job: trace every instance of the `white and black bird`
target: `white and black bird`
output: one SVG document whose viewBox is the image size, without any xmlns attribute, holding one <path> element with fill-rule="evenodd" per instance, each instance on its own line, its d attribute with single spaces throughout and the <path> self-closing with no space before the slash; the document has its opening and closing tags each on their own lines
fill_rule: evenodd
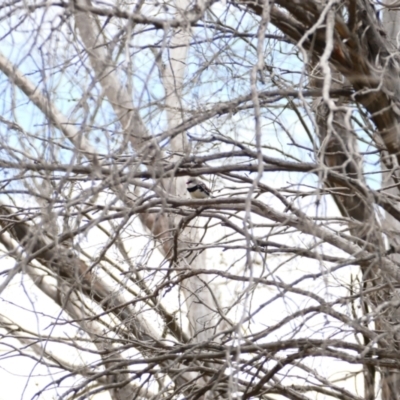
<svg viewBox="0 0 400 400">
<path fill-rule="evenodd" d="M 191 178 L 186 182 L 187 186 L 187 190 L 192 198 L 196 199 L 200 199 L 211 198 L 211 192 L 209 188 L 200 180 L 196 178 Z"/>
</svg>

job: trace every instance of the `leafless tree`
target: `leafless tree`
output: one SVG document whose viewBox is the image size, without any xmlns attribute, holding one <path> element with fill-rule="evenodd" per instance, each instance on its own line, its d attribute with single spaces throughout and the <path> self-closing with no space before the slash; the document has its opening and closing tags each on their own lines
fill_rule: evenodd
<svg viewBox="0 0 400 400">
<path fill-rule="evenodd" d="M 141 399 L 342 399 L 400 399 L 400 188 L 400 38 L 400 2 L 396 0 L 236 0 L 224 2 L 188 1 L 5 0 L 0 6 L 1 69 L 0 164 L 0 249 L 1 253 L 0 364 L 0 379 L 23 373 L 16 398 L 110 398 L 114 400 Z M 185 188 L 188 177 L 201 177 L 212 190 L 212 198 L 192 199 Z"/>
</svg>

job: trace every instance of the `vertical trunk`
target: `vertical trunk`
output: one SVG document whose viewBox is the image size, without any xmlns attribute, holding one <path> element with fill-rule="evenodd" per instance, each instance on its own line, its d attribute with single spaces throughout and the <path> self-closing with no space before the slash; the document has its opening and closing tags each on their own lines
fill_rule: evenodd
<svg viewBox="0 0 400 400">
<path fill-rule="evenodd" d="M 356 180 L 364 185 L 365 180 L 362 174 L 362 158 L 358 151 L 356 140 L 350 121 L 350 115 L 341 108 L 330 109 L 323 98 L 315 99 L 314 105 L 316 124 L 320 145 L 319 154 L 323 159 L 324 165 L 346 177 Z M 374 245 L 379 251 L 383 251 L 382 239 L 378 230 L 374 229 L 377 223 L 372 203 L 366 194 L 353 190 L 349 187 L 346 187 L 332 179 L 327 179 L 323 182 L 328 188 L 333 189 L 333 197 L 342 215 L 349 218 L 349 229 L 352 235 L 364 241 L 366 246 Z M 375 378 L 376 374 L 375 367 L 371 365 L 366 365 L 363 370 L 364 378 L 364 399 L 371 400 L 375 399 Z M 361 290 L 365 290 L 377 284 L 379 280 L 377 276 L 378 267 L 369 263 L 362 266 L 363 281 Z M 339 83 L 345 79 L 338 73 L 334 73 L 331 84 L 333 89 L 337 89 L 343 86 Z M 371 312 L 369 304 L 371 300 L 361 297 L 361 311 L 365 315 Z M 322 87 L 322 79 L 317 77 L 310 80 L 311 87 Z M 335 103 L 335 107 L 344 106 L 339 98 Z M 364 336 L 364 343 L 367 347 L 370 341 L 368 337 Z M 317 65 L 317 60 L 314 60 L 313 65 Z M 368 320 L 364 323 L 368 326 Z"/>
<path fill-rule="evenodd" d="M 168 128 L 172 130 L 183 122 L 184 116 L 182 112 L 183 108 L 183 92 L 184 76 L 186 68 L 186 60 L 191 36 L 190 27 L 182 27 L 175 30 L 172 35 L 168 53 L 169 62 L 164 65 L 159 64 L 159 68 L 165 93 L 165 102 L 168 119 Z M 210 291 L 207 286 L 209 280 L 207 275 L 199 275 L 188 280 L 188 284 L 181 286 L 185 297 L 192 338 L 199 342 L 207 340 L 215 331 L 215 313 L 211 310 L 215 309 Z M 193 248 L 200 240 L 200 236 L 196 228 L 184 228 L 181 232 L 177 232 L 178 237 L 177 252 L 174 262 L 179 269 L 206 269 L 206 252 L 181 252 L 179 248 L 186 247 L 189 242 Z M 173 136 L 170 142 L 170 146 L 173 154 L 172 160 L 179 161 L 183 155 L 188 155 L 190 151 L 186 134 Z M 186 196 L 186 190 L 185 177 L 169 179 L 168 192 L 181 198 Z M 175 0 L 178 12 L 184 11 L 189 5 L 188 0 Z M 177 228 L 181 219 L 176 217 L 171 225 Z"/>
<path fill-rule="evenodd" d="M 382 188 L 389 187 L 384 192 L 399 196 L 400 193 L 397 184 L 399 183 L 400 175 L 398 171 L 399 167 L 397 157 L 391 156 L 386 152 L 382 152 L 381 159 L 382 168 L 384 172 L 382 175 Z M 390 42 L 393 51 L 399 48 L 400 14 L 400 10 L 384 8 L 382 16 L 383 25 L 385 28 L 387 40 Z M 400 372 L 386 369 L 382 369 L 381 374 L 382 400 L 391 400 L 400 399 Z M 400 230 L 400 222 L 386 212 L 382 225 L 385 230 L 390 247 L 395 252 L 390 257 L 398 266 L 400 262 L 400 241 L 398 233 Z M 395 327 L 400 325 L 400 314 L 394 306 L 390 313 L 385 320 L 382 327 L 389 337 L 390 335 L 397 350 L 399 347 L 399 334 L 395 332 Z M 391 282 L 391 291 L 386 300 L 391 300 L 398 301 L 400 297 L 400 290 L 395 288 L 395 282 Z M 387 0 L 383 2 L 388 6 L 399 2 L 392 0 Z M 400 210 L 399 206 L 396 202 L 393 206 Z"/>
<path fill-rule="evenodd" d="M 124 129 L 124 133 L 140 157 L 147 158 L 150 152 L 153 156 L 152 161 L 148 167 L 162 170 L 162 153 L 158 148 L 158 144 L 153 141 L 134 106 L 130 93 L 121 85 L 106 51 L 106 46 L 99 31 L 95 16 L 89 13 L 81 11 L 75 11 L 75 18 L 77 29 L 87 52 L 94 72 Z M 166 98 L 166 104 L 169 128 L 173 130 L 182 120 L 182 90 L 183 80 L 186 64 L 186 59 L 190 36 L 189 28 L 182 27 L 173 32 L 169 52 L 169 63 L 161 69 Z M 162 242 L 164 255 L 174 262 L 178 267 L 185 268 L 201 269 L 206 267 L 206 259 L 205 252 L 198 253 L 191 250 L 190 254 L 180 253 L 180 243 L 186 243 L 196 244 L 199 240 L 196 228 L 185 229 L 181 232 L 177 232 L 178 238 L 177 248 L 175 248 L 173 233 L 179 225 L 177 219 L 166 215 L 142 214 L 141 219 L 143 224 Z M 209 279 L 205 276 L 196 276 L 189 279 L 183 290 L 185 294 L 192 336 L 198 341 L 206 340 L 214 333 L 215 307 L 209 289 L 205 283 Z M 162 186 L 168 195 L 181 196 L 186 196 L 184 178 L 178 179 L 171 177 L 162 180 Z M 188 144 L 185 134 L 175 135 L 170 142 L 171 149 L 174 154 L 184 154 L 188 152 Z M 176 0 L 177 13 L 186 9 L 190 4 L 185 0 Z M 90 0 L 76 0 L 82 7 L 91 5 Z"/>
</svg>

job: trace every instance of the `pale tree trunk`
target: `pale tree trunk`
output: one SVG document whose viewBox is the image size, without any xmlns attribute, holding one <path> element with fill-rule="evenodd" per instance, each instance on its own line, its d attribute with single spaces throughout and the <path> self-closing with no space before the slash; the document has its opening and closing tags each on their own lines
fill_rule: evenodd
<svg viewBox="0 0 400 400">
<path fill-rule="evenodd" d="M 140 117 L 126 88 L 121 85 L 106 51 L 106 47 L 94 15 L 81 11 L 75 11 L 75 17 L 76 25 L 88 54 L 97 79 L 102 87 L 122 125 L 124 133 L 131 142 L 133 149 L 142 157 L 153 160 L 151 169 L 163 170 L 161 160 L 163 156 L 156 143 L 149 135 Z M 190 38 L 189 28 L 181 28 L 173 32 L 169 54 L 168 64 L 160 68 L 166 95 L 166 104 L 170 131 L 183 121 L 182 108 L 182 87 L 185 70 L 187 52 Z M 192 336 L 198 341 L 207 340 L 215 331 L 213 312 L 216 308 L 208 286 L 206 277 L 200 275 L 190 279 L 189 284 L 184 287 Z M 206 255 L 204 251 L 198 254 L 192 251 L 190 256 L 183 254 L 173 254 L 179 251 L 180 243 L 175 250 L 172 236 L 169 232 L 174 229 L 179 229 L 179 225 L 175 219 L 166 215 L 154 217 L 152 214 L 142 215 L 142 221 L 144 225 L 163 241 L 164 255 L 172 260 L 175 266 L 185 269 L 206 268 Z M 183 178 L 177 179 L 172 177 L 168 179 L 163 179 L 162 185 L 166 195 L 179 196 L 186 196 L 185 183 Z M 175 154 L 174 159 L 178 160 L 189 151 L 186 133 L 176 135 L 171 141 L 171 150 Z M 184 231 L 174 233 L 180 236 L 179 242 L 198 244 L 199 237 L 195 229 L 184 229 Z M 190 3 L 185 0 L 175 2 L 178 15 L 188 9 Z M 89 0 L 80 0 L 76 3 L 82 7 L 91 5 Z"/>
<path fill-rule="evenodd" d="M 389 7 L 383 7 L 382 14 L 382 24 L 385 30 L 387 40 L 392 44 L 394 50 L 398 50 L 400 47 L 400 37 L 398 36 L 400 25 L 400 13 L 398 9 L 399 5 L 397 0 L 384 0 L 382 3 Z"/>
<path fill-rule="evenodd" d="M 184 118 L 183 90 L 184 76 L 186 69 L 186 60 L 191 36 L 189 27 L 182 27 L 173 31 L 169 46 L 167 63 L 157 62 L 165 93 L 165 102 L 168 119 L 168 129 L 172 131 L 183 122 Z M 216 312 L 212 311 L 220 308 L 214 304 L 208 284 L 209 280 L 206 275 L 199 274 L 191 279 L 182 288 L 185 295 L 192 337 L 199 342 L 207 340 L 210 336 L 216 332 Z M 207 269 L 207 257 L 205 251 L 196 252 L 194 246 L 193 251 L 186 253 L 180 251 L 180 247 L 187 247 L 188 243 L 196 244 L 200 242 L 200 237 L 196 228 L 186 228 L 175 233 L 179 235 L 177 249 L 179 253 L 174 262 L 175 266 L 182 269 Z M 179 163 L 183 157 L 191 154 L 186 132 L 175 136 L 169 141 L 173 153 L 172 160 Z M 168 183 L 168 192 L 179 197 L 187 196 L 185 178 L 172 178 Z M 189 8 L 190 4 L 189 0 L 176 0 L 177 13 L 182 13 Z M 175 218 L 172 225 L 178 230 L 181 218 Z M 218 298 L 218 294 L 214 298 Z"/>
</svg>

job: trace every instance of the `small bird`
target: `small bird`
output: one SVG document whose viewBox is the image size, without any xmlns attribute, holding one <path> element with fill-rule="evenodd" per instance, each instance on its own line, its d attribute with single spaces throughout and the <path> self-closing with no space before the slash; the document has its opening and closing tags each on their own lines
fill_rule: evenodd
<svg viewBox="0 0 400 400">
<path fill-rule="evenodd" d="M 200 180 L 196 178 L 191 178 L 186 182 L 187 186 L 187 190 L 192 198 L 196 199 L 200 199 L 211 198 L 211 192 L 209 188 Z"/>
</svg>

